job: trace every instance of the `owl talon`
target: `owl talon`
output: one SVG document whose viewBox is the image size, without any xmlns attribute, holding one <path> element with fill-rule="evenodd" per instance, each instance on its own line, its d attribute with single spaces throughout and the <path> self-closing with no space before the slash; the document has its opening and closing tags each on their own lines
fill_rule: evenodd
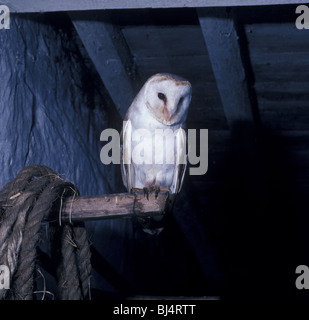
<svg viewBox="0 0 309 320">
<path fill-rule="evenodd" d="M 144 198 L 146 195 L 147 200 L 149 200 L 149 189 L 145 187 L 143 188 L 144 194 Z"/>
<path fill-rule="evenodd" d="M 155 191 L 155 198 L 156 200 L 160 192 L 160 188 L 156 188 Z"/>
</svg>

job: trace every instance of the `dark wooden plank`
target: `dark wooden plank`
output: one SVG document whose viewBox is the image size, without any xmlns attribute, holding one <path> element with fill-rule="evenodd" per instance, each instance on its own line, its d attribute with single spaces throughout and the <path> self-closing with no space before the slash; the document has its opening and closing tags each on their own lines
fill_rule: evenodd
<svg viewBox="0 0 309 320">
<path fill-rule="evenodd" d="M 300 114 L 304 113 L 308 113 L 308 109 L 309 92 L 296 93 L 294 92 L 285 92 L 263 91 L 259 93 L 259 101 L 263 100 L 267 102 L 275 103 L 279 106 L 281 105 L 281 101 L 284 101 L 284 105 L 289 104 L 291 108 L 295 106 L 300 107 L 300 108 L 297 112 L 301 111 Z M 265 107 L 265 102 L 264 105 Z"/>
<path fill-rule="evenodd" d="M 273 100 L 261 97 L 259 100 L 260 107 L 261 111 L 275 111 L 284 113 L 286 112 L 290 112 L 290 114 L 299 115 L 301 116 L 309 113 L 309 109 L 308 102 L 307 100 L 291 100 L 283 99 Z M 298 130 L 302 130 L 304 129 L 300 129 Z"/>
<path fill-rule="evenodd" d="M 309 46 L 308 51 L 300 52 L 293 52 L 285 51 L 286 46 L 287 47 L 291 45 L 287 42 L 284 43 L 286 44 L 282 44 L 279 52 L 274 52 L 264 53 L 254 49 L 250 49 L 251 53 L 250 57 L 253 65 L 263 66 L 269 67 L 279 65 L 279 66 L 285 63 L 289 62 L 289 64 L 285 66 L 290 70 L 296 66 L 303 65 L 308 66 L 308 56 Z"/>
<path fill-rule="evenodd" d="M 12 12 L 41 12 L 64 11 L 94 10 L 115 9 L 126 9 L 157 8 L 172 8 L 191 7 L 236 6 L 276 5 L 285 4 L 295 4 L 304 3 L 304 0 L 272 0 L 271 2 L 267 0 L 194 0 L 196 1 L 188 0 L 169 1 L 163 0 L 133 0 L 129 1 L 125 0 L 103 0 L 105 1 L 97 0 L 43 0 L 39 1 L 35 0 L 25 0 L 21 1 L 7 0 L 3 0 L 1 4 L 5 4 L 10 7 Z"/>
<path fill-rule="evenodd" d="M 162 57 L 169 56 L 173 57 L 178 56 L 194 56 L 207 55 L 207 52 L 200 27 L 197 25 L 191 25 L 183 26 L 185 25 L 173 26 L 158 26 L 150 25 L 148 26 L 131 26 L 123 28 L 122 31 L 130 48 L 132 55 L 136 57 Z"/>
<path fill-rule="evenodd" d="M 279 83 L 288 82 L 292 80 L 294 82 L 306 82 L 309 78 L 309 63 L 301 64 L 296 64 L 291 62 L 287 60 L 286 62 L 274 64 L 273 65 L 266 63 L 265 64 L 253 65 L 253 68 L 255 76 L 256 82 L 272 82 L 276 81 Z"/>
<path fill-rule="evenodd" d="M 256 82 L 256 86 L 258 97 L 265 89 L 268 91 L 298 93 L 307 91 L 309 74 L 308 69 L 308 58 L 309 42 L 306 40 L 307 34 L 297 29 L 293 23 L 267 23 L 265 24 L 260 24 L 246 25 L 245 29 L 247 38 L 249 43 L 250 55 L 251 60 Z M 291 83 L 291 78 L 294 81 Z"/>
<path fill-rule="evenodd" d="M 209 59 L 207 55 L 203 56 L 183 56 L 167 57 L 169 56 L 161 57 L 135 57 L 134 60 L 138 68 L 140 75 L 143 81 L 155 73 L 161 72 L 165 72 L 174 73 L 182 76 L 186 78 L 190 81 L 200 81 L 215 82 Z"/>
<path fill-rule="evenodd" d="M 199 19 L 202 30 L 208 51 L 209 57 L 216 80 L 221 99 L 227 120 L 231 129 L 236 129 L 240 123 L 247 124 L 247 128 L 251 127 L 253 128 L 258 121 L 253 96 L 249 90 L 249 85 L 246 70 L 249 66 L 244 64 L 243 53 L 238 40 L 239 36 L 238 32 L 236 28 L 233 16 L 233 11 L 229 11 L 221 8 L 217 9 L 212 9 L 204 8 L 198 10 Z"/>
<path fill-rule="evenodd" d="M 303 82 L 307 81 L 309 78 L 309 70 L 303 66 L 299 66 L 292 70 L 288 67 L 285 69 L 286 64 L 282 64 L 280 67 L 279 65 L 270 67 L 268 66 L 253 66 L 256 81 L 259 82 L 264 82 L 264 83 L 277 81 L 279 85 L 281 83 L 287 82 L 292 79 L 292 81 L 296 81 Z"/>
<path fill-rule="evenodd" d="M 299 53 L 304 53 L 308 52 L 309 48 L 309 42 L 305 40 L 307 39 L 307 35 L 306 30 L 298 30 L 295 25 L 295 23 L 289 23 L 284 22 L 280 23 L 271 23 L 253 24 L 245 25 L 245 30 L 251 53 L 258 55 L 268 53 L 275 55 L 282 53 L 280 52 Z M 292 11 L 291 14 L 295 14 Z"/>
<path fill-rule="evenodd" d="M 55 212 L 48 220 L 56 220 L 60 219 L 66 221 L 82 221 L 91 220 L 114 219 L 126 217 L 131 217 L 135 215 L 140 216 L 155 216 L 164 214 L 168 198 L 168 192 L 164 191 L 160 191 L 156 200 L 153 193 L 150 194 L 148 199 L 141 193 L 135 194 L 125 193 L 97 196 L 99 197 L 80 197 L 74 198 L 72 197 L 65 200 L 62 206 L 60 206 L 59 212 Z"/>
<path fill-rule="evenodd" d="M 102 13 L 98 14 L 92 13 L 75 13 L 70 13 L 71 20 L 99 74 L 115 105 L 123 119 L 126 112 L 136 94 L 135 85 L 138 81 L 137 72 L 129 50 L 120 29 L 111 23 L 107 13 Z"/>
<path fill-rule="evenodd" d="M 258 50 L 250 49 L 251 53 L 250 57 L 253 71 L 254 71 L 255 81 L 260 83 L 271 82 L 276 82 L 280 87 L 282 83 L 290 83 L 291 81 L 294 83 L 308 82 L 309 76 L 309 71 L 308 52 L 285 52 L 285 49 L 291 45 L 287 42 L 281 44 L 280 52 L 261 53 L 260 54 Z"/>
<path fill-rule="evenodd" d="M 291 79 L 290 81 L 284 81 L 284 78 L 283 81 L 278 81 L 256 82 L 254 86 L 254 87 L 258 95 L 264 96 L 263 95 L 263 93 L 267 92 L 278 93 L 285 93 L 294 94 L 298 97 L 297 101 L 300 98 L 302 98 L 302 94 L 308 94 L 309 92 L 309 80 L 307 81 L 295 81 Z"/>
<path fill-rule="evenodd" d="M 272 101 L 265 99 L 260 98 L 259 101 L 261 121 L 264 126 L 269 129 L 274 130 L 309 130 L 309 114 L 308 101 L 296 101 L 290 100 L 278 99 L 278 101 Z"/>
</svg>

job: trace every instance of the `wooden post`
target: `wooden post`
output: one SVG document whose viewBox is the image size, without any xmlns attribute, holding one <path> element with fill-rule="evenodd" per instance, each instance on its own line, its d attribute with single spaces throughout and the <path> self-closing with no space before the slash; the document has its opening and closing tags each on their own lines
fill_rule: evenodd
<svg viewBox="0 0 309 320">
<path fill-rule="evenodd" d="M 143 193 L 124 193 L 105 195 L 94 197 L 78 197 L 76 198 L 72 197 L 65 199 L 59 210 L 55 210 L 47 220 L 50 221 L 74 221 L 99 220 L 105 219 L 128 218 L 135 216 L 142 217 L 148 217 L 164 215 L 169 195 L 168 191 L 161 191 L 156 199 L 153 193 L 149 194 L 149 201 Z"/>
</svg>

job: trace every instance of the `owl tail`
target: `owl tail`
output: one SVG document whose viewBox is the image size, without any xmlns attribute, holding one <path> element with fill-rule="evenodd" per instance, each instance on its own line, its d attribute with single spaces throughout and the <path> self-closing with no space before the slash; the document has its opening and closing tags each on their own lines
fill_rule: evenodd
<svg viewBox="0 0 309 320">
<path fill-rule="evenodd" d="M 165 212 L 163 216 L 157 217 L 159 216 L 143 218 L 138 217 L 137 219 L 143 230 L 145 232 L 151 235 L 157 235 L 161 233 L 164 228 L 168 219 L 172 212 L 174 204 L 176 198 L 176 194 L 170 194 L 167 203 Z"/>
</svg>

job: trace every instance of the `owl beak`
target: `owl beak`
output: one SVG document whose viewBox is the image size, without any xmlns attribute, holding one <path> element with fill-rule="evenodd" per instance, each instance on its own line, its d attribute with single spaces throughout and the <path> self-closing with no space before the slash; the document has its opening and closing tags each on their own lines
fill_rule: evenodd
<svg viewBox="0 0 309 320">
<path fill-rule="evenodd" d="M 165 106 L 163 109 L 163 114 L 164 118 L 166 121 L 170 121 L 171 117 L 171 115 Z"/>
</svg>

